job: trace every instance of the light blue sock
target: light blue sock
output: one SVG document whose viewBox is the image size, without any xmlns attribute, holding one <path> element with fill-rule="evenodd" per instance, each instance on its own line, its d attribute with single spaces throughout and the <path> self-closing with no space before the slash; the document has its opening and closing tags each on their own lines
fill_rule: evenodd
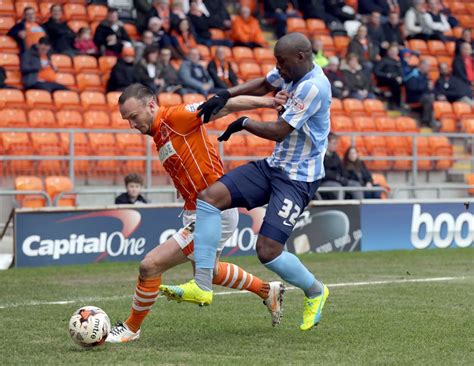
<svg viewBox="0 0 474 366">
<path fill-rule="evenodd" d="M 195 279 L 197 284 L 203 289 L 208 290 L 212 289 L 212 272 L 215 262 L 217 249 L 221 238 L 221 211 L 212 205 L 198 199 L 197 203 L 196 222 L 194 236 L 194 253 L 196 268 L 196 272 Z"/>
<path fill-rule="evenodd" d="M 284 250 L 281 255 L 269 262 L 264 264 L 268 269 L 278 274 L 283 280 L 303 290 L 308 298 L 312 298 L 322 293 L 323 286 L 314 276 L 302 263 L 297 256 Z"/>
</svg>

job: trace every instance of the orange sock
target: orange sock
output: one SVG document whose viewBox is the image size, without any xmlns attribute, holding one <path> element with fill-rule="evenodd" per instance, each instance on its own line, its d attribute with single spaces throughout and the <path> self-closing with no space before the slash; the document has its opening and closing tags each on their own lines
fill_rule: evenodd
<svg viewBox="0 0 474 366">
<path fill-rule="evenodd" d="M 263 281 L 259 278 L 247 272 L 238 266 L 234 264 L 223 262 L 218 263 L 218 272 L 213 279 L 213 284 L 241 290 L 247 290 L 254 293 L 263 299 L 267 299 L 270 287 L 269 283 Z"/>
<path fill-rule="evenodd" d="M 130 316 L 125 322 L 129 329 L 136 333 L 140 328 L 142 323 L 147 315 L 150 311 L 158 296 L 159 291 L 159 287 L 161 283 L 161 276 L 153 278 L 145 279 L 139 277 L 134 296 Z"/>
</svg>

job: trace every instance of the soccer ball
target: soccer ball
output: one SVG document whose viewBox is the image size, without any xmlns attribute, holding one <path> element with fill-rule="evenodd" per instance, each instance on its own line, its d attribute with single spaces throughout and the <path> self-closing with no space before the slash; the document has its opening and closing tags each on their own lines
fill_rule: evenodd
<svg viewBox="0 0 474 366">
<path fill-rule="evenodd" d="M 93 306 L 84 306 L 75 311 L 69 322 L 69 333 L 73 341 L 77 344 L 83 347 L 92 347 L 100 345 L 104 343 L 108 335 L 111 328 L 111 324 L 108 316 L 101 308 Z"/>
</svg>

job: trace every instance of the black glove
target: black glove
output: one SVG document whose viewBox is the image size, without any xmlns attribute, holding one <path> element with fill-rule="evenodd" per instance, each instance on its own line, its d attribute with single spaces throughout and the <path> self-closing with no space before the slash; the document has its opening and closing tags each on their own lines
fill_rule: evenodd
<svg viewBox="0 0 474 366">
<path fill-rule="evenodd" d="M 228 100 L 231 96 L 228 90 L 223 91 L 219 92 L 211 98 L 205 102 L 201 104 L 198 108 L 199 112 L 198 113 L 198 117 L 204 116 L 203 119 L 203 123 L 208 123 L 212 115 L 217 114 L 226 104 Z"/>
<path fill-rule="evenodd" d="M 235 133 L 243 130 L 244 128 L 244 122 L 249 118 L 244 116 L 243 116 L 231 123 L 224 132 L 225 133 L 221 134 L 218 138 L 218 141 L 227 141 L 233 133 Z"/>
</svg>

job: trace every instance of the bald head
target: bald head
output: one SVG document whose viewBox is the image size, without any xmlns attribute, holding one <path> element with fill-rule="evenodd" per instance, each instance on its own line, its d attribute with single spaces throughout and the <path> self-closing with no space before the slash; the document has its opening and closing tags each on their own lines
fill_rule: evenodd
<svg viewBox="0 0 474 366">
<path fill-rule="evenodd" d="M 310 58 L 312 54 L 312 49 L 310 40 L 306 36 L 301 33 L 289 33 L 279 39 L 275 47 L 275 52 L 296 53 L 302 53 Z"/>
<path fill-rule="evenodd" d="M 300 33 L 290 33 L 279 39 L 275 47 L 274 53 L 277 60 L 277 68 L 282 78 L 287 82 L 296 81 L 298 80 L 313 68 L 312 55 L 312 47 L 311 43 L 307 37 Z"/>
</svg>

